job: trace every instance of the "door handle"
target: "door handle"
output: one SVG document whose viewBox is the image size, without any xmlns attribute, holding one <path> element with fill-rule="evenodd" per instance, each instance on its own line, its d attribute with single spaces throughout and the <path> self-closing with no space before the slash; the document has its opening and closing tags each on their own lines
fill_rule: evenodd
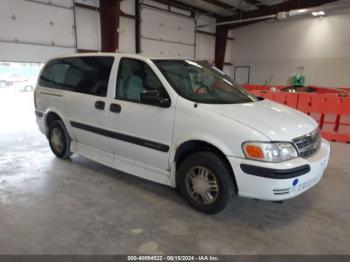
<svg viewBox="0 0 350 262">
<path fill-rule="evenodd" d="M 113 103 L 111 104 L 110 105 L 110 111 L 116 113 L 120 113 L 121 111 L 121 106 L 119 104 L 115 104 Z"/>
<path fill-rule="evenodd" d="M 105 102 L 103 101 L 96 101 L 95 104 L 95 108 L 99 110 L 104 110 L 105 106 Z"/>
</svg>

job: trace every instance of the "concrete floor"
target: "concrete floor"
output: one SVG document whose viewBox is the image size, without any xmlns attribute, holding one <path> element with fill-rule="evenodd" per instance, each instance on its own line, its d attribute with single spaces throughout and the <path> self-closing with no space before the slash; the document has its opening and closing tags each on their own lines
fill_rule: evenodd
<svg viewBox="0 0 350 262">
<path fill-rule="evenodd" d="M 231 202 L 226 211 L 216 216 L 209 216 L 196 212 L 187 205 L 173 189 L 124 174 L 75 155 L 68 161 L 59 160 L 51 153 L 45 137 L 39 134 L 33 121 L 31 94 L 22 94 L 15 104 L 6 99 L 0 102 L 0 112 L 6 113 L 1 115 L 0 140 L 0 254 L 194 254 L 350 254 L 350 160 L 350 145 L 332 143 L 333 153 L 329 168 L 319 184 L 298 198 L 279 204 L 235 197 Z M 8 116 L 7 112 L 13 112 L 18 105 L 23 109 Z"/>
</svg>

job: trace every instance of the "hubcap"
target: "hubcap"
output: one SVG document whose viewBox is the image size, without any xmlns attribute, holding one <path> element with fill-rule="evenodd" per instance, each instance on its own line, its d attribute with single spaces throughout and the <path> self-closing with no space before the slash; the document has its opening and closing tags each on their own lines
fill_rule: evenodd
<svg viewBox="0 0 350 262">
<path fill-rule="evenodd" d="M 187 190 L 190 194 L 193 200 L 200 204 L 210 205 L 217 199 L 219 192 L 219 188 L 216 177 L 214 175 L 210 170 L 202 166 L 195 166 L 188 171 L 186 175 L 186 184 Z"/>
<path fill-rule="evenodd" d="M 54 149 L 57 153 L 61 153 L 63 149 L 63 137 L 60 129 L 58 128 L 53 128 L 51 132 L 51 137 L 50 137 L 52 145 Z"/>
</svg>

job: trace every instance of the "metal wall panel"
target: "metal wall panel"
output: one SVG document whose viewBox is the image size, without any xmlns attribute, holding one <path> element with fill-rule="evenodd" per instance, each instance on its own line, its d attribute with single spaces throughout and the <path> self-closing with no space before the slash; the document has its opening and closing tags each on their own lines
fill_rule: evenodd
<svg viewBox="0 0 350 262">
<path fill-rule="evenodd" d="M 150 0 L 142 0 L 144 1 L 140 1 L 144 4 L 145 4 L 159 8 L 166 10 L 168 10 L 168 5 L 166 4 L 164 4 Z"/>
<path fill-rule="evenodd" d="M 199 33 L 197 33 L 197 37 L 196 54 L 196 59 L 201 59 L 205 60 L 214 61 L 215 59 L 215 36 Z"/>
<path fill-rule="evenodd" d="M 214 24 L 216 23 L 216 19 L 215 18 L 203 15 L 199 17 L 198 22 L 197 20 L 198 25 L 205 25 Z M 216 33 L 216 26 L 214 25 L 210 25 L 212 26 L 208 26 L 200 28 L 201 31 L 203 31 L 211 33 Z"/>
<path fill-rule="evenodd" d="M 76 50 L 67 48 L 54 47 L 35 45 L 31 45 L 15 43 L 0 43 L 0 61 L 21 62 L 46 62 L 49 58 L 57 56 L 64 54 L 71 54 Z"/>
<path fill-rule="evenodd" d="M 78 49 L 97 50 L 101 49 L 100 16 L 98 11 L 91 10 L 86 8 L 76 7 L 76 15 L 77 31 L 77 35 Z"/>
<path fill-rule="evenodd" d="M 224 72 L 228 75 L 233 79 L 234 77 L 234 69 L 232 65 L 224 65 L 223 69 L 223 73 Z"/>
<path fill-rule="evenodd" d="M 73 6 L 73 1 L 71 0 L 34 0 L 35 2 L 39 2 L 50 5 L 59 6 L 63 7 L 72 8 Z M 25 0 L 24 1 L 29 1 L 26 0 Z M 32 0 L 29 0 L 30 2 Z"/>
<path fill-rule="evenodd" d="M 192 46 L 180 45 L 180 44 L 164 42 L 157 41 L 146 39 L 141 39 L 141 41 L 142 53 L 146 55 L 153 56 L 179 57 L 180 58 L 193 58 L 194 47 Z"/>
<path fill-rule="evenodd" d="M 120 17 L 119 32 L 119 52 L 126 53 L 135 53 L 136 46 L 135 45 L 135 20 L 131 18 L 124 17 Z"/>
<path fill-rule="evenodd" d="M 226 48 L 225 57 L 224 61 L 228 63 L 230 63 L 232 60 L 232 48 L 234 43 L 233 42 L 235 41 L 231 40 L 227 40 Z"/>
<path fill-rule="evenodd" d="M 165 56 L 172 56 L 190 58 L 194 56 L 194 22 L 192 18 L 190 18 L 164 11 L 153 9 L 142 5 L 141 12 L 141 52 L 148 55 Z"/>
<path fill-rule="evenodd" d="M 40 2 L 24 0 L 2 0 L 0 12 L 0 51 L 0 60 L 15 61 L 32 61 L 39 62 L 45 60 L 50 57 L 62 53 L 70 53 L 75 51 L 75 37 L 73 4 L 72 0 L 55 1 L 51 1 L 52 4 L 48 4 L 48 1 L 42 1 Z M 43 53 L 39 55 L 40 47 L 43 48 Z"/>
<path fill-rule="evenodd" d="M 127 14 L 134 15 L 135 15 L 135 2 L 134 0 L 131 0 L 127 1 L 123 1 L 120 3 L 120 7 L 123 12 Z"/>
<path fill-rule="evenodd" d="M 76 3 L 82 4 L 94 7 L 99 7 L 99 0 L 75 0 Z M 60 0 L 56 0 L 58 1 Z"/>
</svg>

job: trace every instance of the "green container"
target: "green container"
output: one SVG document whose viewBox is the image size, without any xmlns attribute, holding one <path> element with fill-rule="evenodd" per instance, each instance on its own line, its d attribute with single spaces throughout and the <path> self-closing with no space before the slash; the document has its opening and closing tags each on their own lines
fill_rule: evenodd
<svg viewBox="0 0 350 262">
<path fill-rule="evenodd" d="M 293 88 L 294 87 L 304 87 L 305 81 L 305 76 L 300 74 L 296 74 L 294 75 L 293 75 L 291 80 Z"/>
</svg>

